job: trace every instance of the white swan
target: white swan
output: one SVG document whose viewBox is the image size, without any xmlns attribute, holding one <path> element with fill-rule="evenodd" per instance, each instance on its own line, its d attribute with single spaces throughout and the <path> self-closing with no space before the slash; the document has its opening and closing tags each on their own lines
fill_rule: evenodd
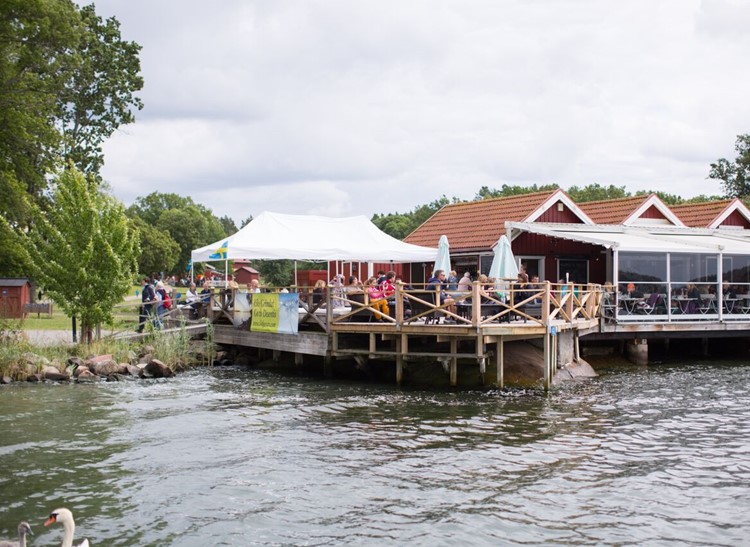
<svg viewBox="0 0 750 547">
<path fill-rule="evenodd" d="M 30 525 L 26 522 L 21 522 L 18 526 L 18 541 L 8 540 L 4 540 L 0 541 L 0 547 L 26 547 L 26 534 L 28 533 L 33 535 Z"/>
<path fill-rule="evenodd" d="M 61 523 L 64 529 L 64 534 L 61 547 L 73 547 L 73 540 L 75 529 L 75 523 L 71 511 L 65 508 L 60 508 L 53 511 L 44 523 L 45 527 L 56 522 Z M 84 539 L 77 547 L 90 547 L 89 544 L 88 539 Z"/>
</svg>

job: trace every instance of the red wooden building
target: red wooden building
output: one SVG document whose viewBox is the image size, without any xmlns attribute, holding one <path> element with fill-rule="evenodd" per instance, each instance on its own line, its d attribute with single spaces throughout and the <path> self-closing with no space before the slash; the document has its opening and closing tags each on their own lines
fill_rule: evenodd
<svg viewBox="0 0 750 547">
<path fill-rule="evenodd" d="M 22 318 L 24 313 L 24 305 L 32 302 L 32 290 L 30 281 L 25 278 L 2 278 L 0 281 L 0 316 L 7 318 Z"/>
</svg>

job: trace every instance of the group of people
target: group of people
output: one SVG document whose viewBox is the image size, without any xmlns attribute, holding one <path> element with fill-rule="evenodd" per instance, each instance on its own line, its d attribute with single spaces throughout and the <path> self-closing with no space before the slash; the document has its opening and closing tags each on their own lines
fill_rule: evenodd
<svg viewBox="0 0 750 547">
<path fill-rule="evenodd" d="M 171 288 L 159 279 L 153 279 L 145 276 L 142 281 L 141 294 L 141 307 L 139 317 L 139 324 L 137 330 L 140 334 L 144 330 L 146 323 L 150 320 L 155 329 L 159 329 L 163 328 L 163 318 L 172 306 L 171 299 Z"/>
</svg>

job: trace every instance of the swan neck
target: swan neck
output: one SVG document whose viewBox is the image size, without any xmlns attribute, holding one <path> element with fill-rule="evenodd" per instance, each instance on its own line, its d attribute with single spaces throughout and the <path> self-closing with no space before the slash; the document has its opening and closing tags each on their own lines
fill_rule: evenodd
<svg viewBox="0 0 750 547">
<path fill-rule="evenodd" d="M 63 541 L 61 547 L 72 547 L 73 543 L 73 539 L 75 530 L 75 523 L 67 520 L 63 522 L 64 532 Z"/>
</svg>

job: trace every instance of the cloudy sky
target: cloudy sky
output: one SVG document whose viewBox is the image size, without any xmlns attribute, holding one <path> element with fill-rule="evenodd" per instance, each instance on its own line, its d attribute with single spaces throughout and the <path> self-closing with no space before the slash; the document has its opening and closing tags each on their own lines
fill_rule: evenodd
<svg viewBox="0 0 750 547">
<path fill-rule="evenodd" d="M 126 204 L 153 191 L 184 194 L 237 221 L 263 211 L 340 216 L 407 211 L 443 196 L 470 199 L 483 185 L 498 189 L 503 184 L 618 185 L 630 190 L 657 189 L 687 197 L 722 192 L 718 183 L 706 179 L 710 163 L 720 157 L 734 158 L 735 136 L 750 131 L 750 31 L 750 1 L 737 0 L 409 0 L 368 2 L 349 0 L 254 1 L 250 0 L 97 0 L 97 12 L 118 18 L 124 38 L 141 44 L 145 108 L 105 144 L 105 177 Z"/>
</svg>

